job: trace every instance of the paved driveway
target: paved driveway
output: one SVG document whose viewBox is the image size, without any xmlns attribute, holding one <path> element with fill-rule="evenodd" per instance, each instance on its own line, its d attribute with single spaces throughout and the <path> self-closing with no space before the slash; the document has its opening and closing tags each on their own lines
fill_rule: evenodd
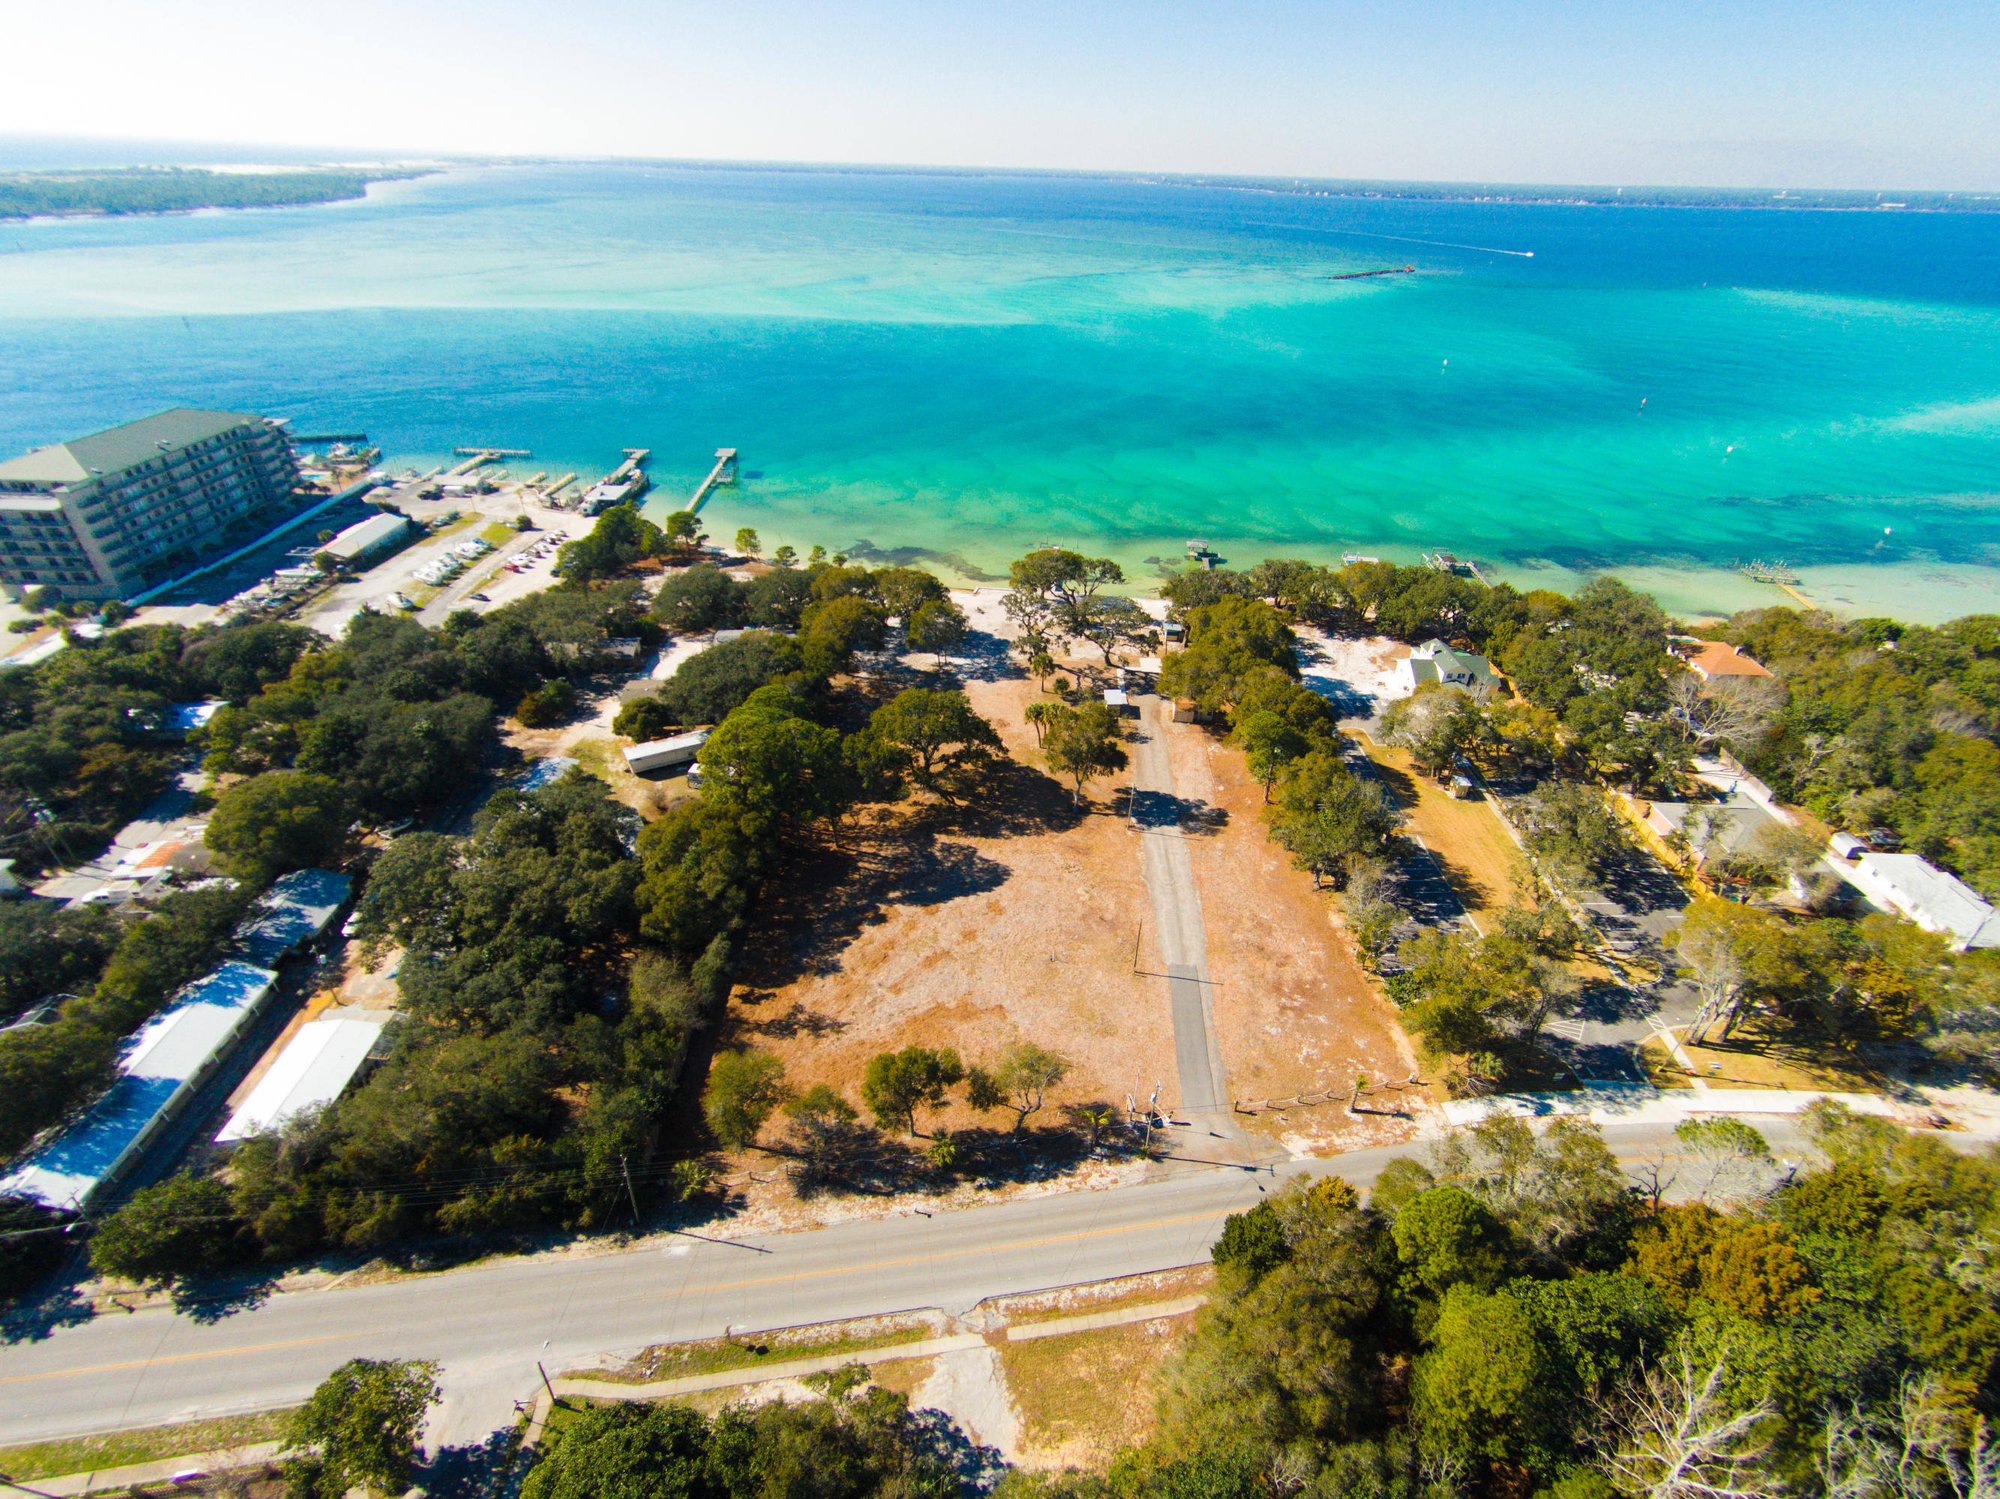
<svg viewBox="0 0 2000 1499">
<path fill-rule="evenodd" d="M 1165 701 L 1149 696 L 1140 699 L 1141 718 L 1132 737 L 1130 819 L 1138 838 L 1142 872 L 1152 903 L 1154 944 L 1165 966 L 1175 1038 L 1180 1112 L 1209 1127 L 1236 1132 L 1211 1021 L 1203 911 L 1182 824 L 1185 805 L 1176 792 L 1166 737 L 1171 730 Z"/>
</svg>

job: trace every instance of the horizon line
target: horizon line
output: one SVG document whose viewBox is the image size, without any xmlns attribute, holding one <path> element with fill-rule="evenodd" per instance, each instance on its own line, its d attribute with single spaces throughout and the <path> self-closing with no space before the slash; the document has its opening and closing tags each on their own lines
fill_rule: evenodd
<svg viewBox="0 0 2000 1499">
<path fill-rule="evenodd" d="M 1543 181 L 1512 179 L 1339 176 L 1276 172 L 889 161 L 844 161 L 792 158 L 670 156 L 640 153 L 490 152 L 328 146 L 237 140 L 219 141 L 174 137 L 0 131 L 0 142 L 87 142 L 101 146 L 172 147 L 187 151 L 235 151 L 281 153 L 301 157 L 300 166 L 444 163 L 469 166 L 622 164 L 689 168 L 905 175 L 1020 176 L 1172 182 L 1190 185 L 1259 185 L 1417 188 L 1519 193 L 1730 193 L 1793 197 L 1862 198 L 1904 194 L 1940 199 L 2000 200 L 2000 188 L 1885 186 L 1840 188 L 1716 183 Z M 9 174 L 120 169 L 116 165 L 1 168 Z M 123 166 L 200 166 L 217 164 L 134 161 Z"/>
</svg>

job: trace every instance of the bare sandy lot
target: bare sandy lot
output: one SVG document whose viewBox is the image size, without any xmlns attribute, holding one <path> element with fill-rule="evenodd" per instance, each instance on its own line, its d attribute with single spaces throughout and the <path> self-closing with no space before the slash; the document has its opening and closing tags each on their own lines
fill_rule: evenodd
<svg viewBox="0 0 2000 1499">
<path fill-rule="evenodd" d="M 773 908 L 729 1007 L 725 1039 L 778 1054 L 796 1086 L 828 1081 L 859 1106 L 859 1080 L 871 1055 L 915 1044 L 954 1046 L 968 1062 L 992 1062 L 1011 1042 L 1028 1039 L 1063 1052 L 1073 1067 L 1038 1123 L 1050 1122 L 1063 1103 L 1123 1102 L 1173 1071 L 1172 1039 L 1164 999 L 1132 971 L 1133 942 L 1146 898 L 1126 821 L 1110 810 L 1115 787 L 1100 782 L 1083 808 L 1072 808 L 1068 792 L 1041 772 L 1021 709 L 1035 690 L 1032 681 L 971 683 L 968 696 L 999 730 L 1011 754 L 976 806 L 955 810 L 912 802 L 864 812 L 836 842 L 794 875 Z M 1006 1124 L 1009 1114 L 976 1116 L 960 1103 L 925 1125 Z"/>
<path fill-rule="evenodd" d="M 993 1061 L 1011 1041 L 1032 1040 L 1065 1053 L 1073 1069 L 1037 1123 L 1053 1122 L 1061 1105 L 1143 1100 L 1158 1082 L 1169 1099 L 1177 1093 L 1170 1000 L 1148 937 L 1153 917 L 1120 775 L 1094 784 L 1083 810 L 1045 772 L 1023 709 L 1038 694 L 1034 681 L 1000 677 L 967 683 L 968 697 L 1001 734 L 1009 759 L 971 807 L 956 810 L 912 802 L 864 813 L 777 895 L 749 969 L 730 1002 L 723 1043 L 756 1046 L 779 1055 L 795 1088 L 829 1082 L 859 1106 L 859 1078 L 873 1054 L 913 1044 L 954 1046 L 969 1063 Z M 1179 796 L 1216 809 L 1189 843 L 1204 910 L 1216 1033 L 1231 1097 L 1254 1100 L 1349 1085 L 1358 1071 L 1380 1082 L 1408 1077 L 1415 1063 L 1388 1005 L 1359 966 L 1338 926 L 1333 903 L 1266 838 L 1258 789 L 1235 751 L 1195 726 L 1174 726 L 1169 746 Z M 1388 1113 L 1353 1118 L 1336 1106 L 1241 1120 L 1289 1149 L 1315 1150 L 1399 1137 L 1411 1123 Z M 1007 1125 L 1007 1114 L 976 1116 L 959 1102 L 923 1122 L 924 1128 Z"/>
<path fill-rule="evenodd" d="M 1378 715 L 1392 700 L 1410 695 L 1410 688 L 1400 680 L 1399 664 L 1410 656 L 1410 646 L 1384 637 L 1339 637 L 1309 625 L 1297 625 L 1303 683 L 1333 703 L 1342 718 L 1369 719 Z"/>
</svg>

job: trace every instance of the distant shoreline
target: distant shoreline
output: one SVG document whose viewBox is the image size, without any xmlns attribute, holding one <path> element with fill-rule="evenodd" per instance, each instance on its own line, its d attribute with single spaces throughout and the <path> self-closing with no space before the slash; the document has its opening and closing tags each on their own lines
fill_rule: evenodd
<svg viewBox="0 0 2000 1499">
<path fill-rule="evenodd" d="M 17 223 L 49 219 L 152 217 L 203 211 L 312 206 L 361 199 L 376 182 L 412 179 L 425 173 L 411 170 L 356 171 L 325 169 L 238 171 L 172 167 L 0 173 L 0 221 Z"/>
</svg>

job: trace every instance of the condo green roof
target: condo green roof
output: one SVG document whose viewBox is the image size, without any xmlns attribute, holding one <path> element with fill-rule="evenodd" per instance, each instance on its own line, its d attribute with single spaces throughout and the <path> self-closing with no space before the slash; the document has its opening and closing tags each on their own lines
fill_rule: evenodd
<svg viewBox="0 0 2000 1499">
<path fill-rule="evenodd" d="M 96 473 L 113 473 L 142 464 L 169 452 L 263 419 L 249 414 L 188 408 L 177 408 L 71 441 L 42 448 L 0 464 L 0 480 L 61 484 L 83 482 Z"/>
</svg>

